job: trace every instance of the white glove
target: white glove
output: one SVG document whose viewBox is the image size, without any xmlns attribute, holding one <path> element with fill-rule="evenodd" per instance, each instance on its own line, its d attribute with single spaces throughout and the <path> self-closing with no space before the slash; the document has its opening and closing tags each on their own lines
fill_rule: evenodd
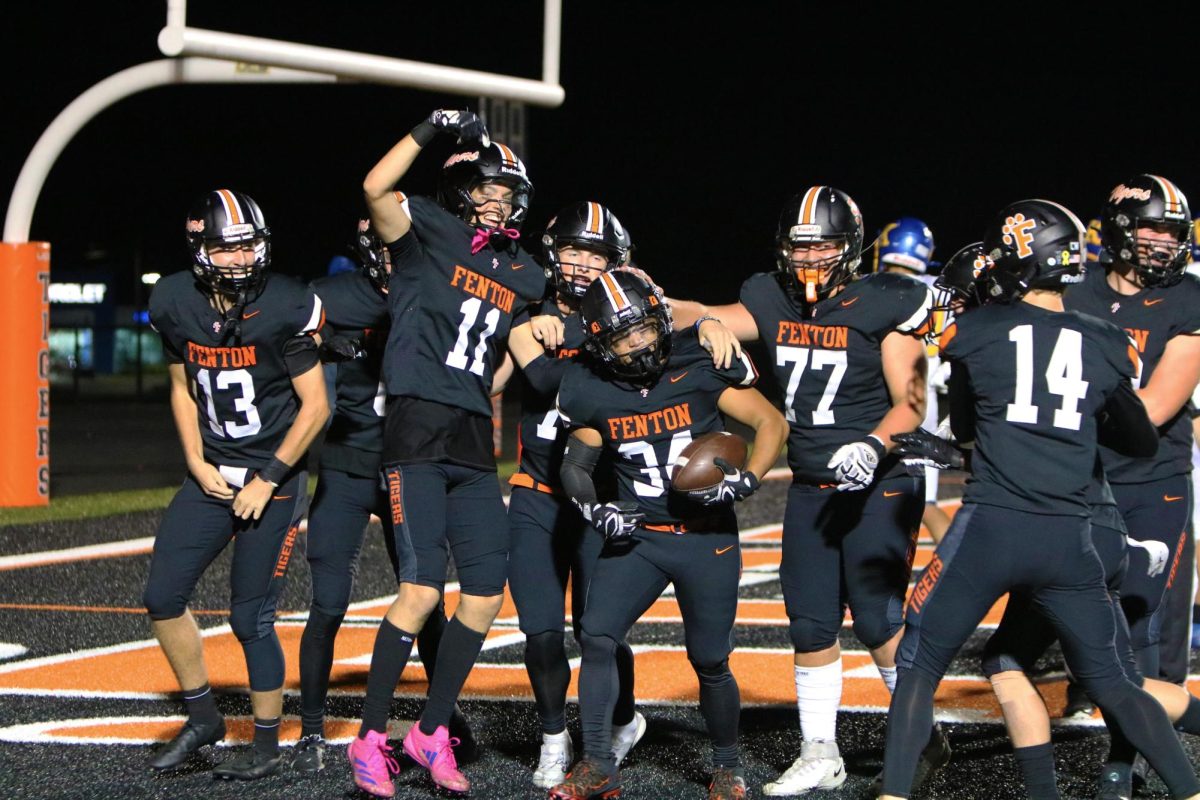
<svg viewBox="0 0 1200 800">
<path fill-rule="evenodd" d="M 1135 540 L 1131 537 L 1127 537 L 1127 544 L 1131 547 L 1138 547 L 1146 550 L 1149 561 L 1147 568 L 1147 577 L 1155 577 L 1163 573 L 1166 568 L 1170 555 L 1170 550 L 1165 543 L 1154 540 L 1141 541 Z"/>
<path fill-rule="evenodd" d="M 863 440 L 844 445 L 835 452 L 826 466 L 834 470 L 838 483 L 836 487 L 838 491 L 856 491 L 866 489 L 873 480 L 874 473 L 885 450 L 882 443 L 877 437 L 869 436 Z"/>
<path fill-rule="evenodd" d="M 948 382 L 951 370 L 951 365 L 949 361 L 944 361 L 929 375 L 928 382 L 931 387 L 935 390 L 937 394 L 945 395 L 948 391 Z"/>
</svg>

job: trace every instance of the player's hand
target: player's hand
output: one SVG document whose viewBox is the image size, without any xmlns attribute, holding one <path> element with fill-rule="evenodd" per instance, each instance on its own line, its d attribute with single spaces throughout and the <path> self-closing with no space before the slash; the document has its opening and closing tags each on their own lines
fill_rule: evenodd
<svg viewBox="0 0 1200 800">
<path fill-rule="evenodd" d="M 359 339 L 337 334 L 322 340 L 318 348 L 319 359 L 324 363 L 339 363 L 364 358 L 366 354 L 361 341 Z"/>
<path fill-rule="evenodd" d="M 901 456 L 906 465 L 928 466 L 937 469 L 962 469 L 964 462 L 962 452 L 953 444 L 921 428 L 911 432 L 893 435 L 892 440 L 896 445 L 894 452 Z"/>
<path fill-rule="evenodd" d="M 259 519 L 271 498 L 276 487 L 256 476 L 240 490 L 234 498 L 232 509 L 234 516 L 244 520 Z"/>
<path fill-rule="evenodd" d="M 874 477 L 874 473 L 885 450 L 881 442 L 876 437 L 870 436 L 863 440 L 844 445 L 835 452 L 826 466 L 834 470 L 838 482 L 836 487 L 838 491 L 857 491 L 865 489 L 870 485 Z"/>
<path fill-rule="evenodd" d="M 234 498 L 234 492 L 220 473 L 217 467 L 207 462 L 202 462 L 189 468 L 192 475 L 206 495 L 219 499 L 228 500 Z"/>
<path fill-rule="evenodd" d="M 698 326 L 698 333 L 699 343 L 712 354 L 714 365 L 719 368 L 728 368 L 734 361 L 741 356 L 741 344 L 733 332 L 716 319 L 705 319 Z"/>
<path fill-rule="evenodd" d="M 1127 544 L 1131 547 L 1137 547 L 1145 550 L 1148 558 L 1147 577 L 1155 577 L 1163 573 L 1170 557 L 1170 550 L 1165 543 L 1155 540 L 1139 541 L 1127 536 Z"/>
<path fill-rule="evenodd" d="M 631 536 L 638 526 L 644 520 L 645 515 L 637 510 L 637 504 L 632 502 L 625 501 L 600 504 L 595 504 L 590 510 L 589 518 L 592 525 L 609 540 L 625 539 Z"/>
<path fill-rule="evenodd" d="M 726 504 L 744 500 L 755 492 L 760 487 L 760 481 L 752 472 L 739 470 L 723 459 L 714 457 L 713 462 L 724 474 L 724 480 L 715 486 L 699 490 L 694 490 L 688 493 L 689 499 L 710 506 Z"/>
<path fill-rule="evenodd" d="M 465 110 L 459 110 L 440 109 L 432 112 L 427 122 L 437 131 L 454 135 L 459 142 L 478 141 L 485 147 L 490 146 L 490 139 L 486 126 L 480 118 L 472 112 Z"/>
<path fill-rule="evenodd" d="M 539 315 L 531 318 L 530 322 L 532 335 L 548 349 L 554 349 L 560 347 L 565 342 L 564 335 L 565 328 L 561 319 L 553 315 Z"/>
</svg>

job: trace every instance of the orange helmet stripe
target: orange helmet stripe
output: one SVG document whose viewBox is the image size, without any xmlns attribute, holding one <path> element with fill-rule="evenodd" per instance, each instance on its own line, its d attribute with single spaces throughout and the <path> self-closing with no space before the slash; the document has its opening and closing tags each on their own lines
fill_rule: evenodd
<svg viewBox="0 0 1200 800">
<path fill-rule="evenodd" d="M 601 208 L 599 204 L 590 200 L 588 204 L 589 208 L 588 230 L 592 233 L 599 234 L 603 232 L 603 217 Z"/>
<path fill-rule="evenodd" d="M 236 198 L 230 190 L 220 188 L 217 192 L 221 198 L 231 224 L 239 224 L 243 222 L 241 210 Z"/>
<path fill-rule="evenodd" d="M 1164 194 L 1167 206 L 1167 211 L 1175 213 L 1181 213 L 1182 209 L 1181 194 L 1175 185 L 1168 179 L 1154 175 L 1150 175 L 1150 177 L 1158 183 L 1162 189 Z"/>
<path fill-rule="evenodd" d="M 814 220 L 816 206 L 822 186 L 813 186 L 808 189 L 802 203 L 800 218 L 798 222 L 802 224 L 812 224 Z"/>
<path fill-rule="evenodd" d="M 610 303 L 615 313 L 631 305 L 630 301 L 618 282 L 611 273 L 601 273 L 600 279 Z"/>
</svg>

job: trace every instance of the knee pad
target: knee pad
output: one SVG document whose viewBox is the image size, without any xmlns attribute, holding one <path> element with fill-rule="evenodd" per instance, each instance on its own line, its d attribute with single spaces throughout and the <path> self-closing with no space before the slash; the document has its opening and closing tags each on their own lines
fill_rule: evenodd
<svg viewBox="0 0 1200 800">
<path fill-rule="evenodd" d="M 256 608 L 249 604 L 239 607 L 234 607 L 231 612 L 230 623 L 231 630 L 240 643 L 244 645 L 274 634 L 274 616 L 273 609 L 268 613 L 256 613 Z"/>
<path fill-rule="evenodd" d="M 892 623 L 883 615 L 871 615 L 862 617 L 855 617 L 852 624 L 852 629 L 856 637 L 868 650 L 873 650 L 886 644 L 902 626 L 902 620 Z"/>
<path fill-rule="evenodd" d="M 699 663 L 694 660 L 690 660 L 701 684 L 711 686 L 722 685 L 734 679 L 727 658 L 718 662 L 708 663 Z"/>
<path fill-rule="evenodd" d="M 309 613 L 309 617 L 304 630 L 304 637 L 315 637 L 322 640 L 327 639 L 331 640 L 335 637 L 344 617 L 344 611 L 339 613 L 328 613 L 314 606 Z"/>
<path fill-rule="evenodd" d="M 789 623 L 789 634 L 794 649 L 798 652 L 814 652 L 826 649 L 837 643 L 839 629 L 837 625 L 823 624 L 809 618 L 792 618 Z"/>
<path fill-rule="evenodd" d="M 988 676 L 997 699 L 1001 706 L 1010 703 L 1019 702 L 1026 698 L 1033 696 L 1041 697 L 1023 672 L 1011 670 L 1005 670 Z"/>
</svg>

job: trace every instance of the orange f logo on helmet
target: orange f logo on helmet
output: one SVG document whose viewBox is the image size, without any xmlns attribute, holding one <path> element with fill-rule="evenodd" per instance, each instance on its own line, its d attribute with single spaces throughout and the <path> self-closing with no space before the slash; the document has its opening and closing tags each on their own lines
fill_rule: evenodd
<svg viewBox="0 0 1200 800">
<path fill-rule="evenodd" d="M 1019 213 L 1015 215 L 1007 217 L 1002 230 L 1004 243 L 1016 247 L 1018 258 L 1025 258 L 1031 255 L 1033 251 L 1030 245 L 1033 240 L 1033 230 L 1037 225 L 1036 220 L 1026 219 L 1023 214 Z"/>
<path fill-rule="evenodd" d="M 990 261 L 985 254 L 978 254 L 973 261 L 973 278 L 978 279 L 982 273 L 986 271 L 990 265 Z"/>
</svg>

